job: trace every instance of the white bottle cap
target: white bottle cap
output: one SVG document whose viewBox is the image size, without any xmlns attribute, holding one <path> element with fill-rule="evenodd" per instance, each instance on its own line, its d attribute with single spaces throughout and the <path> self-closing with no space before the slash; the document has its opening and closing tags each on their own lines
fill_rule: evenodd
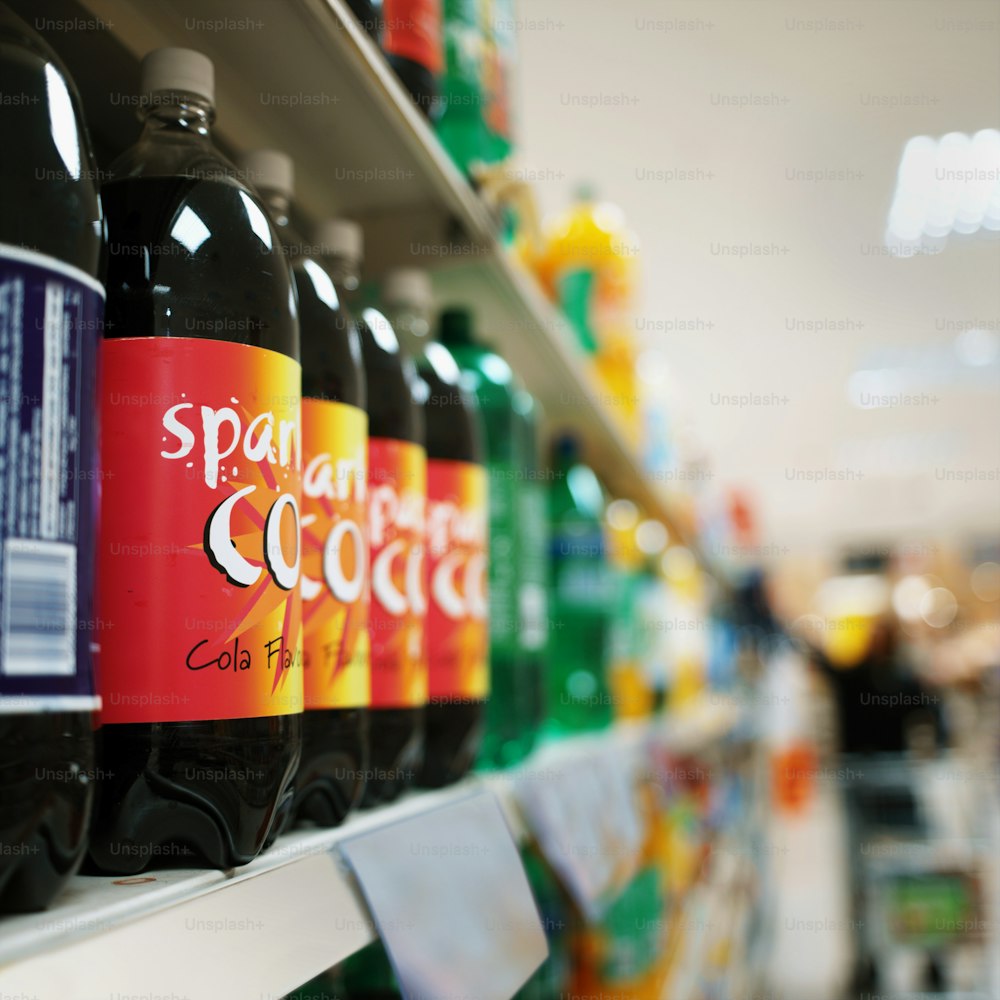
<svg viewBox="0 0 1000 1000">
<path fill-rule="evenodd" d="M 332 256 L 336 255 L 359 263 L 363 258 L 363 231 L 359 224 L 350 220 L 339 218 L 333 218 L 325 221 L 318 226 L 316 233 L 316 242 L 322 249 L 322 254 Z"/>
<path fill-rule="evenodd" d="M 283 152 L 270 149 L 260 149 L 248 152 L 239 158 L 238 163 L 244 174 L 244 178 L 259 190 L 273 191 L 290 199 L 294 193 L 294 165 L 292 159 Z"/>
<path fill-rule="evenodd" d="M 143 58 L 141 66 L 141 93 L 147 97 L 158 92 L 179 92 L 196 94 L 214 104 L 214 68 L 210 59 L 201 53 L 187 48 L 167 47 L 151 51 Z"/>
<path fill-rule="evenodd" d="M 430 276 L 426 271 L 414 268 L 402 268 L 390 271 L 385 275 L 382 285 L 382 298 L 387 304 L 410 306 L 425 311 L 430 309 L 433 304 L 433 291 Z"/>
</svg>

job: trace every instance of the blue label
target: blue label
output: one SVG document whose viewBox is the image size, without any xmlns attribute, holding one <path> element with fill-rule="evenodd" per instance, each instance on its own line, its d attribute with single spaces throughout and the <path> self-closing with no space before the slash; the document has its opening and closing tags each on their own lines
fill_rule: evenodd
<svg viewBox="0 0 1000 1000">
<path fill-rule="evenodd" d="M 96 413 L 96 367 L 104 305 L 103 288 L 88 275 L 47 256 L 0 243 L 0 712 L 87 711 L 100 707 L 94 692 L 92 653 L 100 623 L 93 617 L 93 570 L 97 501 L 99 496 Z"/>
<path fill-rule="evenodd" d="M 613 580 L 605 555 L 605 545 L 600 528 L 587 524 L 564 524 L 554 526 L 551 542 L 553 591 L 555 599 L 561 603 L 563 611 L 575 611 L 611 616 L 613 595 Z"/>
</svg>

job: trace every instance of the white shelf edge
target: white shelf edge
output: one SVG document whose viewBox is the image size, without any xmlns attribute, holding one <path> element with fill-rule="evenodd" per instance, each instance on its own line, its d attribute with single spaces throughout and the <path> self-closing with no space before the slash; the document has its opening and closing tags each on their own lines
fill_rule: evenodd
<svg viewBox="0 0 1000 1000">
<path fill-rule="evenodd" d="M 477 774 L 445 790 L 413 793 L 389 806 L 357 814 L 336 830 L 293 831 L 249 865 L 229 871 L 194 870 L 154 871 L 134 879 L 79 875 L 46 913 L 0 918 L 0 994 L 58 1000 L 87 1000 L 116 991 L 123 995 L 153 992 L 196 1000 L 226 996 L 278 997 L 374 940 L 375 936 L 361 894 L 336 851 L 342 840 L 457 801 L 480 788 L 495 794 L 514 835 L 522 844 L 528 835 L 516 803 L 515 785 L 520 775 L 532 781 L 560 779 L 560 763 L 611 751 L 627 754 L 636 763 L 651 739 L 687 752 L 694 744 L 683 726 L 675 732 L 669 719 L 617 724 L 610 730 L 545 743 L 517 768 L 503 772 Z M 691 715 L 691 724 L 705 729 L 697 743 L 720 738 L 735 720 L 714 709 L 706 716 Z"/>
</svg>

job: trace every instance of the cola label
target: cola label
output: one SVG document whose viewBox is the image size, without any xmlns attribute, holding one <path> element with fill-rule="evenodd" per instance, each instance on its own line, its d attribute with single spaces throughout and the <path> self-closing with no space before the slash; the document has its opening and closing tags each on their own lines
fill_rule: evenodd
<svg viewBox="0 0 1000 1000">
<path fill-rule="evenodd" d="M 472 463 L 431 459 L 428 463 L 427 553 L 429 605 L 428 614 L 429 699 L 485 699 L 489 688 L 488 651 L 489 640 L 487 592 L 487 481 L 485 468 Z"/>
<path fill-rule="evenodd" d="M 93 540 L 99 487 L 96 448 L 96 367 L 104 305 L 104 289 L 90 276 L 51 257 L 0 243 L 0 714 L 58 711 L 91 711 L 100 705 L 94 690 L 91 646 L 103 634 L 102 621 L 93 611 Z"/>
<path fill-rule="evenodd" d="M 367 414 L 363 409 L 342 403 L 313 399 L 303 399 L 302 567 L 304 692 L 306 709 L 330 709 L 366 706 L 370 700 L 368 617 L 369 594 L 366 496 L 367 492 Z"/>
<path fill-rule="evenodd" d="M 426 704 L 428 690 L 428 670 L 425 631 L 427 604 L 424 552 L 425 510 L 427 491 L 427 463 L 425 449 L 413 443 L 388 438 L 369 439 L 368 491 L 371 599 L 369 625 L 371 665 L 371 707 L 376 708 L 407 708 Z"/>
<path fill-rule="evenodd" d="M 101 446 L 103 491 L 98 548 L 98 608 L 109 625 L 102 635 L 98 666 L 103 722 L 118 723 L 265 717 L 300 712 L 303 704 L 300 567 L 301 433 L 300 409 L 301 367 L 281 353 L 245 345 L 199 339 L 146 337 L 104 341 L 101 364 Z"/>
</svg>

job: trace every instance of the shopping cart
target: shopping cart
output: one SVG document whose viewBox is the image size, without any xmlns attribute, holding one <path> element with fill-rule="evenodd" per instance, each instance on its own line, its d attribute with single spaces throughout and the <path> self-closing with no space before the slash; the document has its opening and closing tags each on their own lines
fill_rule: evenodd
<svg viewBox="0 0 1000 1000">
<path fill-rule="evenodd" d="M 995 1000 L 997 987 L 991 955 L 996 946 L 997 786 L 996 770 L 949 755 L 922 760 L 896 755 L 844 756 L 840 772 L 847 814 L 855 906 L 853 924 L 858 970 L 857 992 L 893 1000 Z"/>
</svg>

